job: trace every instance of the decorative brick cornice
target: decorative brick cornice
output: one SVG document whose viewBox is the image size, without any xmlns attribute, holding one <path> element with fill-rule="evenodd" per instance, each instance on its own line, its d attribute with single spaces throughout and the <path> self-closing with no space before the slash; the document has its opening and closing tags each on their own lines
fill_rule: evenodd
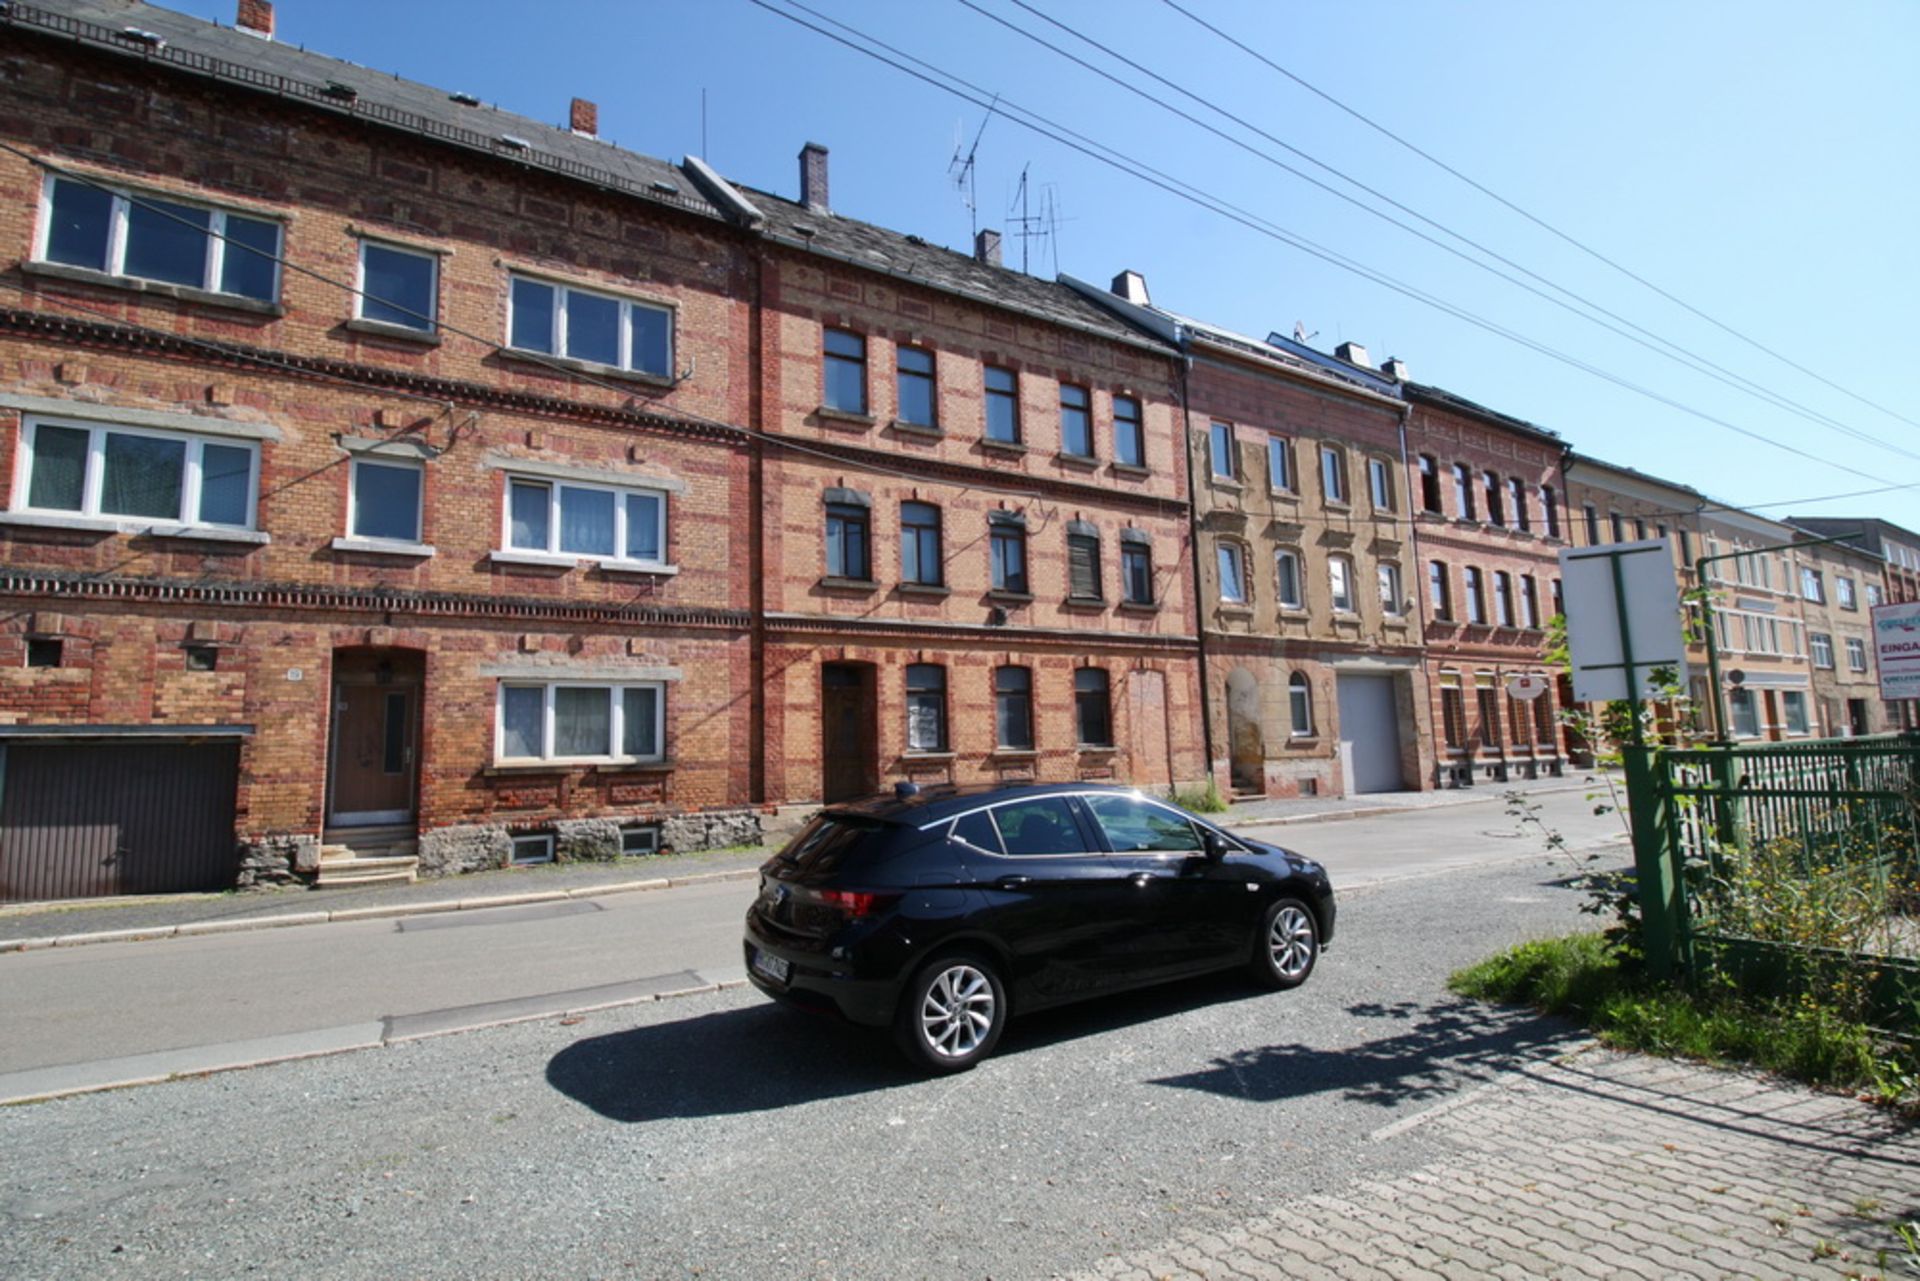
<svg viewBox="0 0 1920 1281">
<path fill-rule="evenodd" d="M 690 420 L 667 414 L 510 390 L 462 380 L 425 376 L 401 370 L 299 354 L 200 337 L 181 337 L 145 327 L 82 319 L 29 309 L 0 308 L 0 331 L 77 346 L 192 359 L 201 364 L 304 377 L 333 382 L 344 381 L 452 402 L 552 417 L 640 427 L 737 444 L 745 439 L 744 430 L 728 425 Z"/>
<path fill-rule="evenodd" d="M 588 601 L 572 601 L 282 583 L 216 583 L 76 574 L 26 570 L 0 570 L 0 596 L 48 598 L 62 600 L 245 609 L 395 615 L 432 619 L 485 619 L 582 624 L 620 624 L 707 630 L 746 631 L 750 617 L 746 611 L 633 605 Z"/>
</svg>

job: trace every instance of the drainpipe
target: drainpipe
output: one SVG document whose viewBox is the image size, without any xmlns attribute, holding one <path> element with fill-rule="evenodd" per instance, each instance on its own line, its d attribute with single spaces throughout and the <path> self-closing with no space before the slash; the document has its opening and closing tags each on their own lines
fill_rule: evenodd
<svg viewBox="0 0 1920 1281">
<path fill-rule="evenodd" d="M 1186 465 L 1192 593 L 1196 631 L 1196 665 L 1201 697 L 1200 704 L 1206 777 L 1211 781 L 1215 758 L 1213 725 L 1211 715 L 1211 689 L 1207 658 L 1207 630 L 1201 597 L 1202 571 L 1202 556 L 1191 428 L 1188 381 L 1192 365 L 1191 354 L 1179 357 L 1177 389 L 1180 406 L 1179 441 Z M 1180 335 L 1181 343 L 1185 347 L 1184 335 Z"/>
<path fill-rule="evenodd" d="M 1417 663 L 1419 689 L 1430 718 L 1434 707 L 1432 681 L 1427 660 L 1427 643 L 1425 635 L 1425 610 L 1428 606 L 1426 568 L 1420 545 L 1417 511 L 1411 485 L 1407 495 L 1407 516 L 1411 557 L 1407 578 L 1414 591 L 1415 644 L 1419 652 Z M 1403 476 L 1411 478 L 1416 474 L 1411 464 L 1408 446 L 1408 427 L 1413 406 L 1401 388 L 1397 427 Z M 1426 739 L 1434 744 L 1434 763 L 1430 776 L 1437 789 L 1440 781 L 1440 750 L 1430 726 Z M 1418 715 L 1414 727 L 1418 731 Z"/>
<path fill-rule="evenodd" d="M 745 233 L 756 240 L 748 257 L 752 276 L 749 309 L 750 336 L 748 344 L 749 420 L 756 434 L 748 438 L 748 498 L 746 515 L 750 589 L 749 612 L 749 742 L 748 746 L 749 800 L 759 806 L 768 801 L 766 716 L 767 708 L 766 678 L 765 467 L 765 441 L 759 433 L 766 431 L 763 377 L 765 340 L 764 281 L 768 249 L 751 227 Z"/>
</svg>

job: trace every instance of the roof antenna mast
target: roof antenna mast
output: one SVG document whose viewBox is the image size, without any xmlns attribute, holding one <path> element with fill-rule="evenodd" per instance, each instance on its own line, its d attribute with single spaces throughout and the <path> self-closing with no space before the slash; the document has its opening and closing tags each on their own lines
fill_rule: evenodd
<svg viewBox="0 0 1920 1281">
<path fill-rule="evenodd" d="M 961 137 L 957 123 L 955 149 L 949 165 L 949 176 L 969 213 L 971 238 L 978 235 L 977 213 L 976 157 L 979 145 L 997 102 L 996 95 L 981 123 L 972 144 L 963 157 L 961 153 Z"/>
</svg>

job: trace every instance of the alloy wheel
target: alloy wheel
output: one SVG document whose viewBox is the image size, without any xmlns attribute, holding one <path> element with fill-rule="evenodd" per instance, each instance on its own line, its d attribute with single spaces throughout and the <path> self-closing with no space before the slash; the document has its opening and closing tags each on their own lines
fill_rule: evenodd
<svg viewBox="0 0 1920 1281">
<path fill-rule="evenodd" d="M 1306 910 L 1295 904 L 1287 903 L 1274 916 L 1268 935 L 1268 948 L 1274 970 L 1283 979 L 1291 982 L 1301 979 L 1312 966 L 1316 946 L 1315 927 Z"/>
<path fill-rule="evenodd" d="M 963 1059 L 978 1050 L 993 1026 L 996 1014 L 994 989 L 987 976 L 970 963 L 956 962 L 943 969 L 929 985 L 920 1012 L 920 1029 L 925 1043 L 935 1054 L 948 1059 Z"/>
</svg>

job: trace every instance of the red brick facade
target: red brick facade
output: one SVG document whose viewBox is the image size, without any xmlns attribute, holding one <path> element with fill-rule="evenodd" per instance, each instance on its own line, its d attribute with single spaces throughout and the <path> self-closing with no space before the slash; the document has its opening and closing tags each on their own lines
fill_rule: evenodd
<svg viewBox="0 0 1920 1281">
<path fill-rule="evenodd" d="M 1544 661 L 1548 623 L 1558 612 L 1558 555 L 1569 538 L 1562 444 L 1554 435 L 1434 390 L 1411 384 L 1405 389 L 1413 405 L 1408 427 L 1408 483 L 1415 510 L 1419 565 L 1414 586 L 1422 603 L 1437 777 L 1446 787 L 1558 773 L 1567 757 L 1556 671 Z M 1516 675 L 1545 678 L 1545 691 L 1529 701 L 1513 696 L 1508 681 Z"/>
</svg>

